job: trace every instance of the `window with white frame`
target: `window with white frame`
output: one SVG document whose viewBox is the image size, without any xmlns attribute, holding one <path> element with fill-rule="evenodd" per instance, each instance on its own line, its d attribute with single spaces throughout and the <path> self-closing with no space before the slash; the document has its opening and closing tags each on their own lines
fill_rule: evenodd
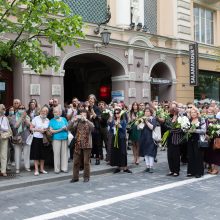
<svg viewBox="0 0 220 220">
<path fill-rule="evenodd" d="M 198 5 L 194 5 L 194 37 L 195 41 L 207 44 L 213 44 L 214 42 L 214 31 L 213 27 L 214 13 L 213 11 L 199 6 Z"/>
</svg>

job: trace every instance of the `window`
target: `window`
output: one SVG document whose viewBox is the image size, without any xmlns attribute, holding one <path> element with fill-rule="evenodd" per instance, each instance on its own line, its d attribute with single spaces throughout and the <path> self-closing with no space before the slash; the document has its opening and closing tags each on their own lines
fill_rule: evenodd
<svg viewBox="0 0 220 220">
<path fill-rule="evenodd" d="M 213 17 L 214 12 L 210 10 L 195 5 L 194 8 L 194 37 L 195 41 L 208 44 L 213 44 L 214 42 L 214 38 L 213 19 L 214 15 Z"/>
<path fill-rule="evenodd" d="M 195 96 L 195 100 L 196 99 L 200 100 L 202 96 L 210 99 L 214 99 L 215 100 L 220 101 L 220 77 L 218 73 L 214 72 L 200 70 L 199 73 L 198 78 L 198 82 L 199 82 L 198 86 L 194 87 Z"/>
<path fill-rule="evenodd" d="M 81 16 L 82 16 L 84 22 L 94 23 L 99 24 L 97 23 L 101 23 L 106 20 L 107 12 L 107 0 L 82 0 L 78 1 L 68 0 L 62 0 L 69 5 L 73 13 L 73 14 L 77 14 Z"/>
</svg>

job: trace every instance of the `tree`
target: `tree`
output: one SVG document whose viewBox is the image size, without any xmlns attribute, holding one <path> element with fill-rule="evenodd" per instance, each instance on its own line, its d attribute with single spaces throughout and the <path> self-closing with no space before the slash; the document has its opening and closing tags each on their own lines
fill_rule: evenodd
<svg viewBox="0 0 220 220">
<path fill-rule="evenodd" d="M 58 58 L 42 50 L 42 45 L 46 42 L 50 44 L 56 43 L 59 49 L 64 50 L 65 45 L 72 45 L 79 46 L 78 41 L 77 41 L 79 37 L 83 38 L 84 36 L 82 29 L 83 25 L 82 18 L 77 15 L 72 15 L 71 10 L 67 4 L 59 0 L 0 0 L 0 68 L 11 68 L 10 58 L 14 57 L 20 61 L 25 62 L 33 70 L 38 73 L 41 73 L 44 68 L 53 67 L 57 70 L 59 66 L 58 62 Z"/>
</svg>

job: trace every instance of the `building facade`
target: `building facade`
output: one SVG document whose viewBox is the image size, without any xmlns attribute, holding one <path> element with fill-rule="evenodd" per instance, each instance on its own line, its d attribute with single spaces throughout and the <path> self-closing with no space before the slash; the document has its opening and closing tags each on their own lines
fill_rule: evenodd
<svg viewBox="0 0 220 220">
<path fill-rule="evenodd" d="M 26 105 L 31 98 L 35 98 L 41 103 L 47 103 L 52 96 L 59 99 L 61 103 L 71 101 L 72 97 L 78 97 L 83 102 L 91 92 L 99 98 L 110 102 L 112 98 L 124 101 L 129 104 L 135 101 L 142 101 L 147 102 L 153 99 L 164 100 L 174 100 L 185 103 L 195 99 L 207 98 L 220 99 L 220 1 L 212 0 L 107 0 L 83 0 L 74 2 L 65 0 L 70 6 L 75 14 L 80 14 L 86 23 L 84 30 L 87 38 L 79 40 L 80 46 L 79 48 L 69 46 L 65 48 L 65 52 L 61 52 L 55 45 L 42 45 L 44 50 L 58 57 L 60 62 L 60 69 L 57 73 L 52 69 L 45 70 L 41 75 L 34 73 L 27 65 L 14 62 L 15 72 L 11 75 L 7 88 L 13 88 L 13 97 L 21 99 Z M 189 86 L 189 45 L 197 41 L 199 45 L 199 65 L 198 86 Z M 97 25 L 106 20 L 108 4 L 110 6 L 111 18 L 107 25 L 100 25 L 100 32 L 106 29 L 111 32 L 110 42 L 106 47 L 102 45 L 100 33 L 96 33 Z M 7 93 L 2 86 L 2 98 Z M 6 82 L 3 73 L 2 82 Z"/>
</svg>

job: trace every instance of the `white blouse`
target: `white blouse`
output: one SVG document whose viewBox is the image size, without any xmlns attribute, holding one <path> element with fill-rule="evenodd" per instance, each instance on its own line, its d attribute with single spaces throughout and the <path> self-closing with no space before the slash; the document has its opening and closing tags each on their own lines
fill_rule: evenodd
<svg viewBox="0 0 220 220">
<path fill-rule="evenodd" d="M 47 118 L 43 121 L 40 116 L 36 116 L 32 121 L 32 123 L 34 127 L 34 128 L 39 129 L 47 129 L 49 126 L 49 119 L 47 119 Z M 39 132 L 35 131 L 33 134 L 34 137 L 39 138 L 43 138 L 43 134 Z"/>
</svg>

